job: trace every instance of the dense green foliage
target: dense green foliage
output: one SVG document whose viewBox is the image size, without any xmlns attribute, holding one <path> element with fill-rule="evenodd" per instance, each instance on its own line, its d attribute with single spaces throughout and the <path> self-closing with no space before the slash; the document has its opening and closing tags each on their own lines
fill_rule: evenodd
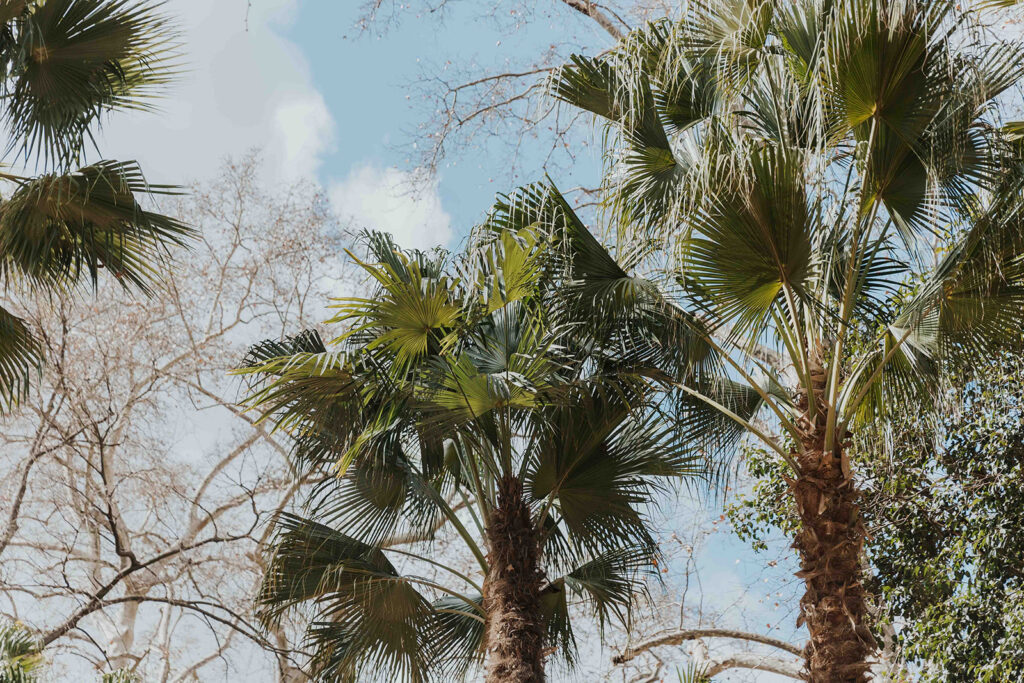
<svg viewBox="0 0 1024 683">
<path fill-rule="evenodd" d="M 953 409 L 935 429 L 930 424 L 911 423 L 899 434 L 895 457 L 882 468 L 867 469 L 866 493 L 873 532 L 868 552 L 874 571 L 874 586 L 890 619 L 908 623 L 899 630 L 906 658 L 923 666 L 923 680 L 988 683 L 1024 679 L 1024 515 L 1024 365 L 1019 358 L 1008 359 L 961 375 Z"/>
</svg>

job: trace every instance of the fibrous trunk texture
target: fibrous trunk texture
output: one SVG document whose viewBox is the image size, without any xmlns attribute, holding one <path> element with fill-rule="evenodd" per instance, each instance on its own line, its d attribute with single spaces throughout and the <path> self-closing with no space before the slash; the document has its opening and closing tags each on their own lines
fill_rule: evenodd
<svg viewBox="0 0 1024 683">
<path fill-rule="evenodd" d="M 845 444 L 840 444 L 830 452 L 825 451 L 821 416 L 815 422 L 803 421 L 802 453 L 795 454 L 801 472 L 790 484 L 802 524 L 793 544 L 800 556 L 801 569 L 796 575 L 805 581 L 805 594 L 801 601 L 800 623 L 806 623 L 810 637 L 805 650 L 807 680 L 813 683 L 860 683 L 868 680 L 869 658 L 877 648 L 866 622 L 867 605 L 861 569 L 861 561 L 865 532 L 857 501 L 858 497 L 844 452 Z M 807 408 L 804 396 L 801 407 Z"/>
<path fill-rule="evenodd" d="M 542 649 L 543 627 L 540 609 L 541 572 L 539 568 L 539 550 L 538 539 L 523 494 L 522 482 L 514 476 L 506 475 L 499 484 L 498 505 L 492 516 L 487 531 L 489 570 L 485 585 L 484 606 L 486 614 L 487 683 L 538 683 L 544 680 Z"/>
</svg>

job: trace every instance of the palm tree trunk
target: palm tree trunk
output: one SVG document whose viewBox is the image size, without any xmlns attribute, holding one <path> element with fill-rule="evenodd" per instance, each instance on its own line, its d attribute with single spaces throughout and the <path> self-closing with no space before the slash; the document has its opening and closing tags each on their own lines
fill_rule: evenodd
<svg viewBox="0 0 1024 683">
<path fill-rule="evenodd" d="M 877 647 L 866 623 L 867 607 L 861 565 L 865 531 L 857 502 L 858 494 L 851 477 L 848 463 L 844 464 L 844 444 L 829 452 L 824 450 L 824 429 L 814 426 L 805 430 L 801 454 L 795 454 L 801 472 L 791 487 L 802 524 L 793 545 L 799 551 L 801 568 L 797 575 L 805 581 L 805 594 L 801 601 L 801 613 L 798 624 L 806 623 L 810 637 L 805 649 L 807 679 L 812 683 L 861 683 L 868 680 L 869 658 Z"/>
<path fill-rule="evenodd" d="M 489 570 L 484 589 L 484 607 L 486 615 L 487 683 L 539 683 L 545 679 L 542 653 L 543 624 L 540 609 L 540 593 L 542 577 L 539 567 L 539 547 L 537 535 L 523 495 L 522 483 L 516 476 L 506 475 L 499 484 L 498 503 L 487 529 Z"/>
</svg>

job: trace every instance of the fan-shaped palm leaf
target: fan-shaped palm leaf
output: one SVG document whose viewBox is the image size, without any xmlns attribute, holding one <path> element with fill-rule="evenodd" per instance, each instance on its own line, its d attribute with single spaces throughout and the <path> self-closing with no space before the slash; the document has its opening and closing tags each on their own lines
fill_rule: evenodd
<svg viewBox="0 0 1024 683">
<path fill-rule="evenodd" d="M 156 11 L 157 5 L 131 0 L 47 0 L 43 2 L 6 2 L 13 39 L 0 56 L 4 67 L 3 91 L 7 104 L 2 118 L 12 134 L 10 142 L 28 157 L 38 153 L 47 161 L 72 164 L 79 159 L 91 127 L 103 113 L 118 109 L 149 109 L 149 99 L 160 92 L 174 75 L 176 32 L 167 18 Z"/>
</svg>

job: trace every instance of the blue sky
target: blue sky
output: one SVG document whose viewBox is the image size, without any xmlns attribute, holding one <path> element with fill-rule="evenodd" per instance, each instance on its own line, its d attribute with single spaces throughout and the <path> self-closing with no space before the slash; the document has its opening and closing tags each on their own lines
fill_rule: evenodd
<svg viewBox="0 0 1024 683">
<path fill-rule="evenodd" d="M 559 10 L 518 30 L 502 17 L 482 16 L 483 3 L 453 2 L 443 17 L 403 11 L 383 35 L 353 27 L 361 14 L 361 2 L 304 2 L 284 34 L 298 45 L 310 65 L 313 84 L 323 95 L 338 132 L 336 149 L 326 156 L 319 176 L 328 185 L 343 179 L 355 169 L 367 166 L 407 169 L 418 160 L 410 145 L 429 146 L 418 127 L 429 115 L 428 106 L 410 84 L 425 75 L 455 79 L 447 65 L 474 64 L 499 71 L 513 55 L 543 54 L 551 44 L 563 40 L 564 22 L 570 22 L 582 29 L 578 33 L 598 50 L 607 44 L 607 38 L 569 10 Z M 480 218 L 497 192 L 508 191 L 512 184 L 540 179 L 546 147 L 541 141 L 524 147 L 515 169 L 504 146 L 493 144 L 463 152 L 442 162 L 438 188 L 443 209 L 451 215 L 454 235 L 459 235 Z M 599 165 L 592 155 L 586 155 L 578 166 L 557 181 L 566 187 L 577 178 L 596 178 Z"/>
<path fill-rule="evenodd" d="M 430 144 L 416 127 L 428 117 L 426 104 L 409 85 L 425 74 L 449 77 L 459 65 L 474 65 L 486 70 L 527 63 L 557 43 L 585 44 L 594 51 L 608 47 L 609 37 L 578 14 L 553 2 L 518 31 L 512 10 L 518 3 L 499 3 L 493 17 L 479 14 L 488 5 L 466 0 L 450 0 L 444 13 L 419 16 L 413 11 L 398 10 L 386 33 L 359 30 L 355 25 L 366 4 L 358 0 L 170 0 L 165 8 L 181 22 L 186 55 L 183 75 L 158 115 L 133 113 L 114 116 L 100 140 L 105 155 L 139 159 L 153 182 L 178 182 L 211 177 L 225 157 L 241 155 L 256 147 L 263 151 L 269 183 L 310 178 L 324 186 L 339 213 L 359 225 L 393 230 L 403 243 L 420 247 L 453 241 L 483 215 L 496 193 L 543 177 L 542 161 L 550 146 L 526 142 L 514 166 L 504 144 L 494 143 L 467 150 L 442 162 L 436 184 L 418 183 L 419 193 L 407 193 L 418 161 L 410 146 Z M 555 179 L 562 188 L 597 181 L 600 164 L 588 147 L 577 148 L 584 153 L 571 168 L 562 168 Z"/>
</svg>

